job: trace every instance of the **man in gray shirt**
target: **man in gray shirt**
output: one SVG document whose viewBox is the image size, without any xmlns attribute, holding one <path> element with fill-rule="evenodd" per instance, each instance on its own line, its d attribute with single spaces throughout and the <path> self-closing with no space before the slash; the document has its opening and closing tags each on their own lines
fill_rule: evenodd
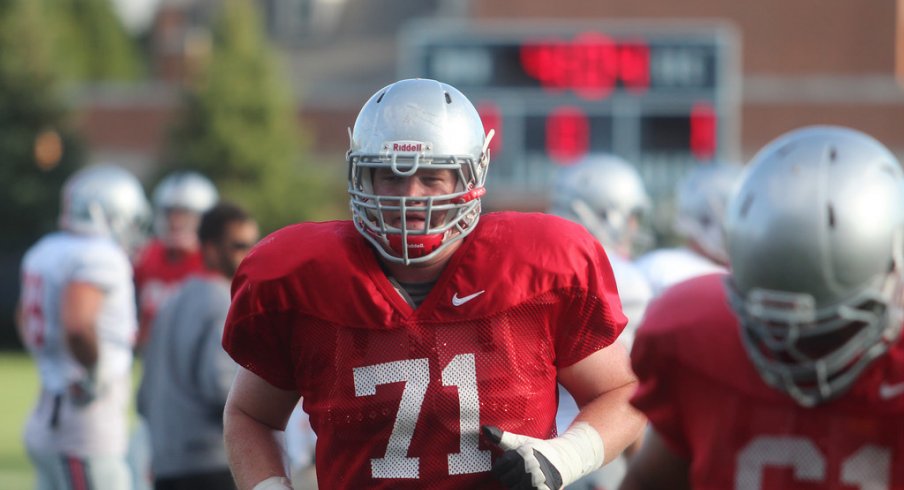
<svg viewBox="0 0 904 490">
<path fill-rule="evenodd" d="M 228 466 L 223 441 L 223 410 L 236 367 L 221 346 L 221 338 L 230 302 L 230 282 L 240 262 L 259 238 L 258 224 L 243 210 L 233 204 L 221 203 L 204 214 L 198 231 L 206 272 L 189 278 L 163 306 L 155 320 L 144 360 L 144 373 L 138 395 L 138 410 L 147 420 L 152 442 L 152 465 L 156 490 L 194 490 L 235 488 Z"/>
</svg>

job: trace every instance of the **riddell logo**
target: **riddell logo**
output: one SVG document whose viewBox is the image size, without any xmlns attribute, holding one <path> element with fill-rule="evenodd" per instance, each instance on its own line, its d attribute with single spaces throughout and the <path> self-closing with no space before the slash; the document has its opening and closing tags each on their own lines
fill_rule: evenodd
<svg viewBox="0 0 904 490">
<path fill-rule="evenodd" d="M 397 142 L 392 144 L 392 151 L 397 152 L 419 152 L 423 151 L 423 144 L 419 143 L 401 142 Z"/>
<path fill-rule="evenodd" d="M 408 243 L 408 245 L 407 245 L 409 249 L 415 248 L 423 248 L 426 246 L 422 243 Z"/>
</svg>

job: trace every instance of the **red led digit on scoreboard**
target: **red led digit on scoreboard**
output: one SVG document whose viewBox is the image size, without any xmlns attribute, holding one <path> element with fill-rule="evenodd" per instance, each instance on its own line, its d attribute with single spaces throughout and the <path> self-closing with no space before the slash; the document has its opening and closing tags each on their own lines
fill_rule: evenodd
<svg viewBox="0 0 904 490">
<path fill-rule="evenodd" d="M 546 145 L 548 157 L 553 161 L 562 165 L 573 164 L 587 153 L 589 146 L 589 122 L 586 114 L 577 107 L 567 106 L 562 106 L 551 111 L 546 120 Z"/>
<path fill-rule="evenodd" d="M 717 116 L 712 104 L 705 102 L 698 102 L 692 106 L 690 117 L 690 141 L 689 143 L 692 154 L 698 159 L 705 160 L 712 158 L 715 154 L 717 142 L 717 135 L 716 131 L 717 123 Z"/>
<path fill-rule="evenodd" d="M 555 92 L 566 88 L 573 90 L 579 97 L 589 100 L 602 100 L 610 95 L 619 82 L 630 92 L 638 93 L 646 90 L 650 83 L 649 60 L 649 46 L 641 40 L 617 42 L 605 34 L 594 32 L 583 32 L 572 41 L 549 39 L 526 42 L 520 46 L 519 55 L 521 66 L 525 73 L 539 82 L 542 88 Z"/>
<path fill-rule="evenodd" d="M 635 93 L 641 93 L 647 90 L 650 84 L 649 47 L 645 42 L 638 40 L 639 41 L 626 42 L 619 46 L 618 53 L 618 57 L 619 77 L 626 89 Z"/>
<path fill-rule="evenodd" d="M 618 59 L 616 46 L 612 39 L 602 34 L 591 32 L 579 34 L 571 48 L 571 62 L 567 73 L 568 85 L 575 90 L 578 96 L 590 100 L 602 100 L 610 95 L 615 86 L 618 72 Z"/>
<path fill-rule="evenodd" d="M 496 132 L 490 143 L 489 148 L 492 154 L 498 155 L 503 143 L 503 129 L 501 112 L 498 106 L 491 102 L 482 101 L 478 103 L 476 108 L 480 117 L 485 132 L 489 132 L 492 128 Z"/>
</svg>

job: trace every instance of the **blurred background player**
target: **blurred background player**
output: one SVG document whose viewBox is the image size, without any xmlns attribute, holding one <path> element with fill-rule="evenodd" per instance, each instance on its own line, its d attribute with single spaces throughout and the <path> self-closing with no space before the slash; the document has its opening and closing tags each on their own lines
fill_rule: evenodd
<svg viewBox="0 0 904 490">
<path fill-rule="evenodd" d="M 152 194 L 154 213 L 153 229 L 154 237 L 140 253 L 135 265 L 135 280 L 137 292 L 139 316 L 139 331 L 135 348 L 140 352 L 148 340 L 156 311 L 180 285 L 188 275 L 203 271 L 204 265 L 199 249 L 197 233 L 202 213 L 211 208 L 218 200 L 218 192 L 209 179 L 194 171 L 176 171 L 164 177 L 157 185 Z M 150 437 L 140 416 L 129 443 L 129 460 L 135 480 L 133 484 L 137 490 L 146 490 L 152 487 L 153 479 L 150 468 Z"/>
<path fill-rule="evenodd" d="M 197 232 L 202 214 L 216 204 L 219 195 L 211 181 L 199 173 L 191 171 L 178 171 L 165 176 L 155 188 L 152 195 L 154 210 L 154 237 L 140 255 L 135 267 L 135 274 L 139 305 L 140 329 L 138 340 L 139 348 L 146 342 L 156 311 L 189 274 L 202 271 L 204 267 L 198 244 Z"/>
<path fill-rule="evenodd" d="M 162 307 L 156 316 L 151 336 L 144 354 L 144 372 L 138 396 L 138 409 L 150 429 L 152 446 L 152 466 L 156 490 L 214 490 L 235 488 L 229 469 L 223 444 L 222 411 L 237 366 L 221 347 L 222 334 L 230 302 L 230 283 L 240 262 L 259 238 L 257 223 L 242 209 L 230 203 L 219 203 L 203 215 L 198 232 L 200 249 L 207 272 L 192 274 Z"/>
<path fill-rule="evenodd" d="M 648 252 L 636 260 L 636 265 L 643 273 L 651 286 L 654 296 L 659 296 L 668 286 L 701 275 L 725 271 L 728 263 L 723 236 L 723 223 L 727 204 L 742 173 L 742 166 L 723 163 L 696 165 L 676 186 L 676 216 L 674 222 L 674 230 L 683 241 L 683 245 L 671 248 L 663 248 Z"/>
<path fill-rule="evenodd" d="M 606 250 L 615 278 L 623 310 L 628 319 L 628 324 L 619 338 L 629 349 L 633 341 L 634 333 L 652 296 L 652 292 L 644 276 L 631 262 L 631 258 L 637 250 L 647 247 L 651 242 L 651 237 L 644 224 L 644 217 L 650 213 L 651 204 L 641 177 L 633 165 L 615 155 L 592 155 L 571 166 L 560 168 L 555 182 L 549 212 L 581 224 L 597 238 Z M 572 489 L 588 488 L 615 489 L 626 471 L 625 459 L 619 458 L 596 472 L 571 485 Z M 571 424 L 578 412 L 577 404 L 567 391 L 560 387 L 560 403 L 557 415 L 557 426 L 563 431 Z"/>
<path fill-rule="evenodd" d="M 765 147 L 751 163 L 726 213 L 726 239 L 731 272 L 699 277 L 674 286 L 652 303 L 637 336 L 631 360 L 642 383 L 632 402 L 648 415 L 653 428 L 632 463 L 622 489 L 736 488 L 780 490 L 814 488 L 904 489 L 904 346 L 901 342 L 904 234 L 904 175 L 895 156 L 874 138 L 847 128 L 819 126 L 789 132 Z"/>
<path fill-rule="evenodd" d="M 21 267 L 22 293 L 18 309 L 20 337 L 37 363 L 41 381 L 40 398 L 25 427 L 25 441 L 29 456 L 37 471 L 38 490 L 80 488 L 119 490 L 132 487 L 125 459 L 133 343 L 137 327 L 132 270 L 129 255 L 141 241 L 150 217 L 150 208 L 139 181 L 129 172 L 116 166 L 102 165 L 84 169 L 72 175 L 64 185 L 58 231 L 41 238 L 26 254 Z"/>
</svg>

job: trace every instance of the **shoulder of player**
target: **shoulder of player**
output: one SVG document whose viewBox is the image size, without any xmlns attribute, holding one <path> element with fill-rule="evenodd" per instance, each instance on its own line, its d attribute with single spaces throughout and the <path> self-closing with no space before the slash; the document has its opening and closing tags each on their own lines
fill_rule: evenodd
<svg viewBox="0 0 904 490">
<path fill-rule="evenodd" d="M 702 355 L 707 357 L 732 338 L 738 337 L 733 317 L 728 311 L 727 299 L 723 287 L 724 274 L 712 274 L 691 279 L 673 286 L 651 302 L 638 329 L 634 346 L 654 344 L 655 357 L 667 357 L 673 362 L 692 363 Z"/>
<path fill-rule="evenodd" d="M 338 261 L 347 262 L 352 251 L 354 241 L 361 238 L 351 221 L 329 221 L 294 224 L 275 231 L 264 238 L 250 251 L 240 266 L 239 274 L 246 279 L 267 280 L 280 278 L 306 265 L 321 265 Z"/>
<path fill-rule="evenodd" d="M 589 252 L 595 250 L 599 246 L 598 242 L 583 226 L 563 218 L 549 214 L 506 211 L 490 213 L 483 216 L 478 226 L 484 227 L 481 235 L 490 242 L 502 244 L 511 252 L 523 251 L 535 255 L 539 249 L 548 254 L 560 254 L 573 255 L 582 250 Z"/>
<path fill-rule="evenodd" d="M 131 271 L 131 264 L 127 254 L 122 248 L 109 238 L 97 236 L 79 236 L 70 249 L 70 260 L 77 263 L 82 262 L 98 265 L 105 264 L 112 267 L 119 267 Z"/>
</svg>

